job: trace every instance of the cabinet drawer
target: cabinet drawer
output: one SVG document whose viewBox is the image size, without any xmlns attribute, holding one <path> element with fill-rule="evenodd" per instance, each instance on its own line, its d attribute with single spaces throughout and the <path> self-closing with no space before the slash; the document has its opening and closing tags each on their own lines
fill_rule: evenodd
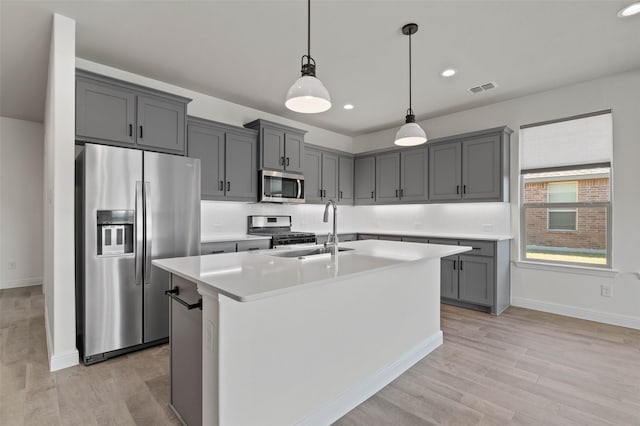
<svg viewBox="0 0 640 426">
<path fill-rule="evenodd" d="M 447 239 L 433 238 L 429 238 L 429 243 L 432 244 L 452 245 L 459 245 L 459 240 Z"/>
<path fill-rule="evenodd" d="M 460 246 L 470 246 L 474 248 L 472 250 L 464 253 L 466 255 L 475 255 L 490 256 L 494 256 L 495 250 L 495 243 L 493 242 L 486 241 L 464 240 L 460 240 Z"/>
<path fill-rule="evenodd" d="M 346 242 L 353 241 L 357 240 L 357 235 L 355 234 L 339 234 L 339 242 Z"/>
<path fill-rule="evenodd" d="M 216 254 L 236 252 L 236 242 L 217 242 L 215 243 L 205 243 L 201 245 L 201 255 Z"/>
<path fill-rule="evenodd" d="M 402 241 L 402 237 L 401 236 L 385 235 L 380 235 L 379 238 L 380 240 L 393 241 Z"/>
<path fill-rule="evenodd" d="M 378 235 L 368 234 L 358 234 L 358 240 L 377 240 L 379 239 Z"/>
<path fill-rule="evenodd" d="M 418 237 L 404 236 L 401 241 L 406 242 L 424 243 L 428 243 L 430 242 L 428 238 L 424 237 Z"/>
<path fill-rule="evenodd" d="M 271 249 L 271 240 L 265 239 L 266 240 L 242 241 L 237 241 L 237 252 L 257 250 Z"/>
</svg>

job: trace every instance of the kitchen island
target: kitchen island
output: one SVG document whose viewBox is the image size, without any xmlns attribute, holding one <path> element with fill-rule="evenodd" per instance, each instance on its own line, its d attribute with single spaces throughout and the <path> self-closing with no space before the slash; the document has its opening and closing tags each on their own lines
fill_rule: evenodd
<svg viewBox="0 0 640 426">
<path fill-rule="evenodd" d="M 172 273 L 172 286 L 193 282 L 202 296 L 202 425 L 244 425 L 329 424 L 371 396 L 441 344 L 440 315 L 440 258 L 467 251 L 470 247 L 383 241 L 355 241 L 339 245 L 347 250 L 336 255 L 322 254 L 288 257 L 286 249 L 154 260 L 154 265 Z"/>
</svg>

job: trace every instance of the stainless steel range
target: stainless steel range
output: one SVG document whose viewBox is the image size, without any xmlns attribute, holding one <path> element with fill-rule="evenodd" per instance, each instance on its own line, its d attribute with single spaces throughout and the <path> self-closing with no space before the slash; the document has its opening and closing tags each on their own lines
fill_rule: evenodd
<svg viewBox="0 0 640 426">
<path fill-rule="evenodd" d="M 313 244 L 317 241 L 315 234 L 306 232 L 297 232 L 291 231 L 291 216 L 271 216 L 253 215 L 248 217 L 248 234 L 266 236 L 271 236 L 272 240 L 272 248 L 281 245 L 306 244 Z"/>
</svg>

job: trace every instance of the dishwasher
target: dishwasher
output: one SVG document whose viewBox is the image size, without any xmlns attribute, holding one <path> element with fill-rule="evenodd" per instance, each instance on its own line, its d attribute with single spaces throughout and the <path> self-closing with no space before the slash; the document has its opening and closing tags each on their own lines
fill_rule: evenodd
<svg viewBox="0 0 640 426">
<path fill-rule="evenodd" d="M 200 426 L 202 422 L 202 300 L 195 283 L 183 279 L 172 274 L 171 289 L 164 292 L 171 298 L 170 313 L 170 406 L 184 424 L 191 426 Z"/>
</svg>

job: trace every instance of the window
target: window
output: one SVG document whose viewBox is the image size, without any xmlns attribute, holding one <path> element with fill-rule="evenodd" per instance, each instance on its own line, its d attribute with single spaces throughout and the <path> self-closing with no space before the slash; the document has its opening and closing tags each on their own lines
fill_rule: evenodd
<svg viewBox="0 0 640 426">
<path fill-rule="evenodd" d="M 577 210 L 574 208 L 549 208 L 547 211 L 547 229 L 551 231 L 576 231 L 576 214 Z M 577 182 L 551 182 L 548 184 L 547 197 L 549 204 L 558 203 L 577 202 Z"/>
<path fill-rule="evenodd" d="M 611 114 L 607 111 L 587 116 L 521 129 L 520 139 L 521 143 L 521 260 L 591 266 L 611 267 L 611 157 L 612 147 Z"/>
</svg>

